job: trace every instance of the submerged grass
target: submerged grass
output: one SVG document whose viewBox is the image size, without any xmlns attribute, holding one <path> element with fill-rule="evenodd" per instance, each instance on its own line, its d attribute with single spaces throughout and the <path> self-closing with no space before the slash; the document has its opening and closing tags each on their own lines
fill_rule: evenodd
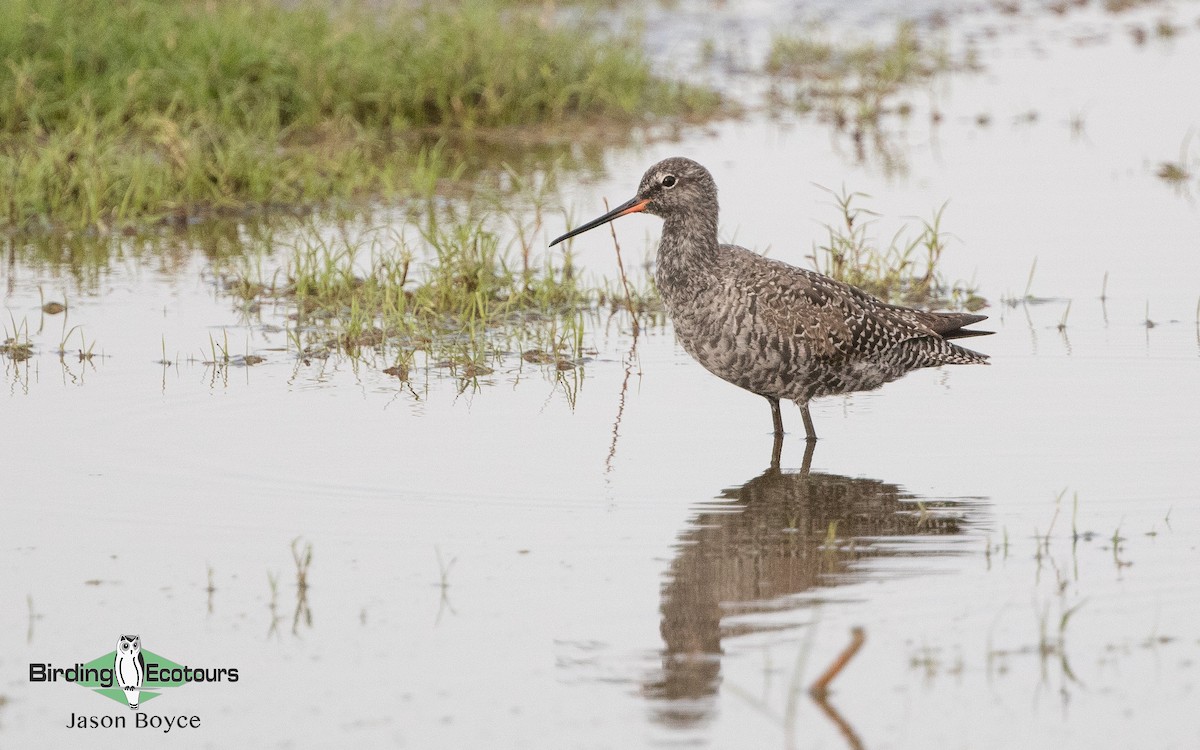
<svg viewBox="0 0 1200 750">
<path fill-rule="evenodd" d="M 604 120 L 631 123 L 657 115 L 711 114 L 718 104 L 715 93 L 655 77 L 635 41 L 582 25 L 543 23 L 536 8 L 491 0 L 455 3 L 377 4 L 214 0 L 165 3 L 152 0 L 7 0 L 0 7 L 0 172 L 7 189 L 0 209 L 0 221 L 18 227 L 39 223 L 100 227 L 208 208 L 234 209 L 313 202 L 383 191 L 409 192 L 421 182 L 418 161 L 422 144 L 444 134 Z"/>
<path fill-rule="evenodd" d="M 893 39 L 882 43 L 839 44 L 824 39 L 815 31 L 774 35 L 763 69 L 775 80 L 769 98 L 774 104 L 812 113 L 851 137 L 857 157 L 864 161 L 869 148 L 878 153 L 889 167 L 898 168 L 901 160 L 890 143 L 884 127 L 884 118 L 890 115 L 909 116 L 913 106 L 901 95 L 947 71 L 978 69 L 978 62 L 971 51 L 960 60 L 952 59 L 944 45 L 932 44 L 923 39 L 915 22 L 907 21 L 898 25 Z M 940 117 L 936 110 L 930 114 L 936 119 Z"/>
<path fill-rule="evenodd" d="M 1189 130 L 1182 141 L 1178 161 L 1164 161 L 1160 162 L 1155 172 L 1156 176 L 1163 181 L 1173 186 L 1180 192 L 1186 192 L 1186 185 L 1200 170 L 1200 154 L 1193 155 L 1191 145 L 1195 130 Z"/>
<path fill-rule="evenodd" d="M 802 108 L 814 108 L 820 100 L 828 102 L 832 110 L 846 115 L 849 105 L 856 105 L 858 118 L 876 119 L 885 111 L 888 98 L 902 89 L 928 80 L 941 73 L 957 69 L 978 67 L 973 55 L 955 63 L 943 46 L 932 45 L 922 39 L 914 22 L 907 21 L 898 25 L 893 39 L 885 43 L 867 42 L 855 45 L 836 44 L 820 38 L 812 32 L 800 35 L 780 34 L 773 37 L 764 66 L 765 72 L 778 79 L 787 79 L 801 84 L 795 93 L 795 103 Z"/>
<path fill-rule="evenodd" d="M 900 85 L 927 78 L 938 72 L 951 69 L 949 57 L 944 50 L 930 47 L 920 40 L 915 22 L 907 21 L 898 25 L 893 39 L 886 43 L 865 42 L 857 45 L 841 46 L 810 35 L 799 36 L 782 34 L 774 36 L 764 65 L 766 72 L 772 75 L 823 82 L 834 85 L 849 81 L 881 91 L 893 91 Z"/>
</svg>

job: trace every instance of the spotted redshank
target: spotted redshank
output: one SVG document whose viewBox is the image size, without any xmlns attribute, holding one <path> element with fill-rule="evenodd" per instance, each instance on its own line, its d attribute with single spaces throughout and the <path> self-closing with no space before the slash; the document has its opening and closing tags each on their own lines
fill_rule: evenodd
<svg viewBox="0 0 1200 750">
<path fill-rule="evenodd" d="M 888 304 L 855 287 L 718 240 L 718 205 L 716 184 L 708 170 L 691 159 L 675 157 L 657 163 L 644 174 L 635 197 L 599 217 L 553 240 L 551 246 L 625 215 L 644 211 L 665 220 L 656 258 L 655 282 L 683 348 L 710 373 L 769 400 L 776 437 L 783 434 L 780 400 L 793 400 L 800 408 L 808 441 L 817 440 L 808 404 L 815 397 L 875 389 L 915 369 L 946 364 L 987 364 L 987 356 L 951 343 L 951 339 L 991 333 L 964 328 L 988 317 L 971 313 L 929 312 Z"/>
</svg>

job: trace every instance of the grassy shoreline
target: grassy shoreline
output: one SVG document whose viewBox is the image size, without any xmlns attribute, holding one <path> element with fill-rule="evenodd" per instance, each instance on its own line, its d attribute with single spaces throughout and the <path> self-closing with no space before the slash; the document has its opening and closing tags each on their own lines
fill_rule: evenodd
<svg viewBox="0 0 1200 750">
<path fill-rule="evenodd" d="M 210 210 L 234 210 L 413 192 L 452 173 L 429 175 L 429 148 L 446 137 L 522 129 L 567 132 L 600 122 L 635 125 L 659 116 L 688 117 L 714 113 L 720 105 L 716 93 L 655 77 L 634 39 L 608 37 L 582 22 L 563 26 L 543 22 L 532 7 L 494 1 L 373 8 L 364 3 L 282 6 L 270 0 L 192 2 L 11 0 L 0 8 L 0 176 L 10 186 L 0 204 L 0 228 L 51 226 L 108 228 Z"/>
</svg>

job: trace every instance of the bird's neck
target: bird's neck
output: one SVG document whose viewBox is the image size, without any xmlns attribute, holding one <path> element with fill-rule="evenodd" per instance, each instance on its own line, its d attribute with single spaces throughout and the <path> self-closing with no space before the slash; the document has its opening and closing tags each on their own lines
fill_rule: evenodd
<svg viewBox="0 0 1200 750">
<path fill-rule="evenodd" d="M 672 217 L 665 220 L 658 252 L 658 265 L 665 263 L 694 271 L 698 268 L 711 268 L 716 261 L 719 244 L 717 236 L 717 225 L 716 212 L 709 214 L 690 214 L 680 217 Z"/>
<path fill-rule="evenodd" d="M 655 277 L 656 285 L 669 310 L 686 305 L 708 286 L 712 270 L 716 266 L 718 249 L 715 211 L 711 217 L 693 215 L 665 220 L 662 237 L 657 252 Z"/>
</svg>

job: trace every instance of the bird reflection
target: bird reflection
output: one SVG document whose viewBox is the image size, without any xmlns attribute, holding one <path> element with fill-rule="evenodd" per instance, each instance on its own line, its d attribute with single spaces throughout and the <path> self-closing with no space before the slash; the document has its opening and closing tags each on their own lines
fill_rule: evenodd
<svg viewBox="0 0 1200 750">
<path fill-rule="evenodd" d="M 746 483 L 723 491 L 718 498 L 706 504 L 680 535 L 675 557 L 661 595 L 662 670 L 642 688 L 652 703 L 656 721 L 682 729 L 709 718 L 720 682 L 724 639 L 740 635 L 790 627 L 776 617 L 757 625 L 747 615 L 782 612 L 807 606 L 796 594 L 863 579 L 853 570 L 857 561 L 897 554 L 912 555 L 919 552 L 897 549 L 898 537 L 958 534 L 968 507 L 958 501 L 923 501 L 892 483 L 809 471 L 814 443 L 809 443 L 801 470 L 782 470 L 779 465 L 780 440 L 775 441 L 770 468 Z"/>
</svg>

